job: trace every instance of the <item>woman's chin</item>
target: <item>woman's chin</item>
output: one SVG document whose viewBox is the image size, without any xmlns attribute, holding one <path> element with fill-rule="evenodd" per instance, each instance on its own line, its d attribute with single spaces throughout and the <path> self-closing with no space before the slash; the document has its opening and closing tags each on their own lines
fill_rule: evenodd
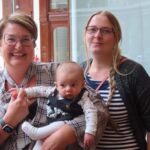
<svg viewBox="0 0 150 150">
<path fill-rule="evenodd" d="M 100 55 L 101 51 L 100 49 L 95 49 L 91 51 L 91 54 L 94 56 Z"/>
<path fill-rule="evenodd" d="M 11 66 L 12 66 L 16 67 L 14 66 L 18 67 L 16 66 L 20 67 L 18 66 L 24 67 L 27 62 L 18 60 L 13 60 L 11 61 L 10 62 Z"/>
</svg>

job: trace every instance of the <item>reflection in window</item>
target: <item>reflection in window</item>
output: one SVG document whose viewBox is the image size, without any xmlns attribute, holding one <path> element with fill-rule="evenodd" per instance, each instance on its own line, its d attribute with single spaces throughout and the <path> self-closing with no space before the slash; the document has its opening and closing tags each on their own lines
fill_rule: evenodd
<svg viewBox="0 0 150 150">
<path fill-rule="evenodd" d="M 95 12 L 102 10 L 108 10 L 112 12 L 118 19 L 121 25 L 122 30 L 123 34 L 123 39 L 121 43 L 120 44 L 122 54 L 139 62 L 143 65 L 149 73 L 150 75 L 150 58 L 149 60 L 150 53 L 149 46 L 150 40 L 149 35 L 150 37 L 150 29 L 149 31 L 150 23 L 150 10 L 150 0 L 132 0 L 134 1 L 128 0 L 93 0 L 86 0 L 86 4 L 84 0 L 70 0 L 71 12 L 70 21 L 71 19 L 71 37 L 72 37 L 71 41 L 72 41 L 70 45 L 71 45 L 72 55 L 75 51 L 75 58 L 73 54 L 73 59 L 81 63 L 82 61 L 87 59 L 86 56 L 86 50 L 85 45 L 83 41 L 84 29 L 86 25 L 86 23 L 90 15 Z"/>
<path fill-rule="evenodd" d="M 53 9 L 64 9 L 68 8 L 68 0 L 50 0 L 50 8 Z"/>
<path fill-rule="evenodd" d="M 57 27 L 54 31 L 54 36 L 53 34 L 54 40 L 54 61 L 62 62 L 67 61 L 69 60 L 69 56 L 68 41 L 68 31 L 67 27 Z"/>
</svg>

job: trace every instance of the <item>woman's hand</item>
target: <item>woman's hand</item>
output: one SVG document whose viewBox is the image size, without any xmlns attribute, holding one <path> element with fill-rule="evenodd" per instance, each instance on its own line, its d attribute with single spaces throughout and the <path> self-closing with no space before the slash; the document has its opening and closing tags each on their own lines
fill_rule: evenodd
<svg viewBox="0 0 150 150">
<path fill-rule="evenodd" d="M 74 132 L 72 128 L 67 125 L 65 125 L 62 127 L 57 131 L 47 138 L 45 140 L 43 143 L 42 148 L 42 150 L 65 150 L 68 145 L 71 144 L 72 144 L 76 142 L 76 137 Z"/>
<path fill-rule="evenodd" d="M 4 121 L 11 125 L 15 127 L 18 123 L 22 121 L 29 113 L 29 108 L 28 110 L 29 105 L 27 100 L 26 93 L 22 90 L 24 89 L 19 89 L 17 97 L 16 95 L 14 96 L 12 95 L 11 99 L 8 105 L 7 111 L 3 119 L 4 119 Z"/>
<path fill-rule="evenodd" d="M 16 88 L 12 88 L 7 91 L 12 95 L 10 96 L 14 98 L 12 99 L 16 99 L 18 95 L 19 90 Z"/>
<path fill-rule="evenodd" d="M 147 150 L 150 150 L 150 132 L 147 132 Z"/>
</svg>

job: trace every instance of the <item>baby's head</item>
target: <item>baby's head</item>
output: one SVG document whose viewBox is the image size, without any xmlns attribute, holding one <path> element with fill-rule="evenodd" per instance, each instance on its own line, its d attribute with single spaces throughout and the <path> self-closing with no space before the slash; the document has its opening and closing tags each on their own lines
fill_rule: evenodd
<svg viewBox="0 0 150 150">
<path fill-rule="evenodd" d="M 55 83 L 58 91 L 61 96 L 67 99 L 72 99 L 78 95 L 83 87 L 84 87 L 84 74 L 83 70 L 80 66 L 80 65 L 74 62 L 65 62 L 67 63 L 63 63 L 59 65 L 56 71 L 56 77 L 55 81 L 56 81 Z"/>
</svg>

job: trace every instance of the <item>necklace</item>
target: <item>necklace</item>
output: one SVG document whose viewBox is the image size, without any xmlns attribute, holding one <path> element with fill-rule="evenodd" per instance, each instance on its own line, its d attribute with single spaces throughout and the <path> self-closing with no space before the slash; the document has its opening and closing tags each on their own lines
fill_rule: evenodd
<svg viewBox="0 0 150 150">
<path fill-rule="evenodd" d="M 95 91 L 98 92 L 98 91 L 102 86 L 104 83 L 108 78 L 108 76 L 106 76 L 98 85 Z"/>
<path fill-rule="evenodd" d="M 33 78 L 35 74 L 36 76 L 37 69 L 36 65 L 33 64 L 35 63 L 31 64 L 29 68 L 24 77 L 23 82 L 22 80 L 21 84 L 18 85 L 11 77 L 5 67 L 5 70 L 4 68 L 3 75 L 3 81 L 5 81 L 4 83 L 4 87 L 5 87 L 2 91 L 3 94 L 1 95 L 0 96 L 1 101 L 5 102 L 3 103 L 8 103 L 10 101 L 11 95 L 7 90 L 5 84 L 6 86 L 6 82 L 13 88 L 22 88 L 27 86 L 28 82 L 32 80 L 32 76 Z"/>
<path fill-rule="evenodd" d="M 98 91 L 102 86 L 106 80 L 107 80 L 109 76 L 105 76 L 103 80 L 100 82 L 95 90 L 97 93 Z M 120 65 L 121 64 L 127 60 L 127 58 L 125 57 L 121 57 L 120 61 Z M 109 100 L 107 103 L 109 104 Z"/>
<path fill-rule="evenodd" d="M 4 74 L 4 78 L 5 82 L 7 81 L 12 87 L 17 88 L 22 88 L 26 86 L 27 86 L 27 84 L 36 73 L 36 66 L 33 65 L 35 64 L 31 64 L 29 68 L 24 77 L 23 82 L 22 80 L 21 84 L 18 85 L 11 77 L 5 67 L 4 71 L 3 74 Z"/>
</svg>

